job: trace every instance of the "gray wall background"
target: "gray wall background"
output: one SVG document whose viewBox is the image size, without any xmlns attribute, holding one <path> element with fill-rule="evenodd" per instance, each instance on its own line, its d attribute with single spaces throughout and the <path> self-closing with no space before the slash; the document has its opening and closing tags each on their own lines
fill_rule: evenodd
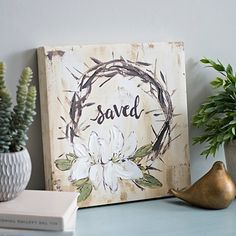
<svg viewBox="0 0 236 236">
<path fill-rule="evenodd" d="M 121 0 L 117 1 L 109 0 L 92 1 L 88 0 L 42 0 L 38 1 L 26 0 L 0 0 L 0 60 L 4 60 L 8 65 L 7 78 L 7 84 L 14 97 L 17 83 L 21 70 L 26 66 L 30 66 L 35 73 L 34 82 L 38 86 L 36 48 L 43 45 L 68 45 L 102 43 L 119 43 L 165 41 L 184 41 L 186 57 L 187 91 L 189 121 L 201 102 L 212 93 L 208 82 L 216 75 L 209 69 L 205 69 L 198 61 L 204 56 L 214 59 L 218 58 L 224 63 L 231 63 L 234 67 L 236 58 L 235 49 L 236 26 L 235 17 L 236 1 L 232 0 L 219 1 L 215 0 L 200 1 L 178 0 L 144 0 Z M 37 116 L 29 131 L 28 148 L 32 158 L 33 170 L 31 180 L 28 187 L 32 189 L 44 189 L 44 183 L 43 160 L 39 100 L 37 106 Z M 210 168 L 215 160 L 225 160 L 222 148 L 214 159 L 210 157 L 207 160 L 199 155 L 203 147 L 199 145 L 190 146 L 192 182 L 197 179 Z M 190 144 L 193 137 L 201 132 L 193 128 L 189 122 Z"/>
</svg>

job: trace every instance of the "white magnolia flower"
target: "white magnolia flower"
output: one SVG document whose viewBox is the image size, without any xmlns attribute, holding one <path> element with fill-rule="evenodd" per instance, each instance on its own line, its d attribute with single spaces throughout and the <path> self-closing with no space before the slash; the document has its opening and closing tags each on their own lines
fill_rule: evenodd
<svg viewBox="0 0 236 236">
<path fill-rule="evenodd" d="M 78 157 L 71 170 L 70 179 L 72 181 L 77 180 L 88 177 L 93 184 L 94 188 L 98 188 L 98 186 L 102 183 L 105 189 L 109 188 L 114 193 L 118 188 L 118 178 L 130 180 L 134 180 L 143 177 L 143 175 L 141 171 L 135 163 L 128 158 L 133 156 L 137 148 L 137 141 L 135 133 L 131 132 L 124 143 L 124 137 L 122 133 L 118 128 L 114 126 L 110 131 L 110 139 L 107 143 L 104 139 L 100 138 L 96 132 L 91 133 L 89 138 L 88 149 L 82 144 L 78 143 L 74 145 L 74 149 L 75 153 Z"/>
</svg>

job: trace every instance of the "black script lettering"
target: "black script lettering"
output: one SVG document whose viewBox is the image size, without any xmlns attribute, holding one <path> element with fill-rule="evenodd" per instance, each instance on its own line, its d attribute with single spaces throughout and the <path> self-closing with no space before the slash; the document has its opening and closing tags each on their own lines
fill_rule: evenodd
<svg viewBox="0 0 236 236">
<path fill-rule="evenodd" d="M 138 113 L 137 109 L 140 101 L 140 98 L 138 94 L 135 99 L 134 106 L 130 111 L 130 116 L 135 117 L 137 119 L 139 119 L 141 115 L 141 113 L 145 110 L 143 109 L 141 110 L 139 114 Z"/>
<path fill-rule="evenodd" d="M 111 109 L 107 109 L 105 113 L 105 114 L 106 119 L 110 119 L 108 118 L 113 119 L 114 119 L 114 115 L 112 110 Z"/>
<path fill-rule="evenodd" d="M 128 110 L 130 107 L 131 106 L 127 105 L 121 108 L 123 108 L 123 114 L 126 118 L 127 117 L 129 116 L 128 111 Z"/>
<path fill-rule="evenodd" d="M 89 120 L 96 121 L 96 119 L 98 124 L 102 124 L 105 118 L 105 116 L 101 109 L 103 107 L 100 105 L 97 106 L 98 112 L 98 114 L 96 118 L 92 119 Z"/>
<path fill-rule="evenodd" d="M 118 117 L 120 117 L 121 114 L 123 109 L 123 107 L 122 105 L 119 111 L 118 110 L 117 105 L 114 104 L 113 106 L 115 113 L 117 116 Z"/>
<path fill-rule="evenodd" d="M 116 104 L 113 105 L 113 110 L 110 108 L 109 108 L 104 111 L 102 109 L 102 105 L 98 105 L 97 107 L 98 111 L 96 118 L 89 120 L 96 121 L 97 121 L 98 124 L 102 124 L 103 123 L 105 119 L 112 119 L 112 120 L 116 117 L 114 116 L 120 117 L 121 115 L 121 114 L 125 117 L 134 117 L 137 119 L 139 119 L 144 109 L 142 109 L 139 113 L 138 110 L 138 106 L 140 102 L 140 98 L 138 94 L 135 98 L 134 102 L 134 106 L 130 108 L 130 106 L 129 105 L 121 106 L 119 110 Z"/>
</svg>

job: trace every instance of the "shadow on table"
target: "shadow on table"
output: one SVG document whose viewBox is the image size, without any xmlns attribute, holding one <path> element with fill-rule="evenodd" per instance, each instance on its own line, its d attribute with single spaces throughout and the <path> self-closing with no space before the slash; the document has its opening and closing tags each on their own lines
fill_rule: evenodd
<svg viewBox="0 0 236 236">
<path fill-rule="evenodd" d="M 175 199 L 171 198 L 173 199 L 166 199 L 166 201 L 169 205 L 170 204 L 177 206 L 186 208 L 191 209 L 206 210 L 210 210 L 208 209 L 202 208 L 195 206 L 191 205 L 188 203 L 181 200 Z"/>
</svg>

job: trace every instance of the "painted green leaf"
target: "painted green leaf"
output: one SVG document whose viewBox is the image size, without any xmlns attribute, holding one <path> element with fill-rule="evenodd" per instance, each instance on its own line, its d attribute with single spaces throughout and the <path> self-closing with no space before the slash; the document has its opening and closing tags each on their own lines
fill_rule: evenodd
<svg viewBox="0 0 236 236">
<path fill-rule="evenodd" d="M 139 164 L 143 158 L 144 157 L 135 157 L 131 158 L 131 159 L 134 163 Z"/>
<path fill-rule="evenodd" d="M 152 151 L 152 144 L 149 144 L 145 145 L 139 148 L 134 155 L 135 159 L 137 157 L 143 157 L 151 153 Z"/>
<path fill-rule="evenodd" d="M 78 203 L 83 201 L 87 199 L 91 193 L 92 191 L 92 184 L 90 183 L 85 183 L 80 189 L 79 191 L 80 195 L 78 197 L 77 201 Z"/>
<path fill-rule="evenodd" d="M 142 172 L 146 171 L 146 168 L 144 166 L 140 166 L 139 168 Z"/>
<path fill-rule="evenodd" d="M 88 176 L 87 178 L 80 179 L 73 182 L 73 186 L 76 186 L 78 189 L 82 187 L 85 183 L 89 181 L 89 180 Z"/>
<path fill-rule="evenodd" d="M 65 171 L 70 169 L 72 165 L 72 161 L 67 159 L 56 159 L 58 160 L 54 160 L 56 161 L 54 162 L 57 168 L 62 171 Z"/>
<path fill-rule="evenodd" d="M 153 176 L 149 174 L 145 173 L 144 174 L 143 178 L 141 178 L 134 181 L 139 185 L 143 187 L 154 188 L 158 187 L 162 187 L 162 183 L 157 179 Z"/>
<path fill-rule="evenodd" d="M 78 158 L 74 153 L 70 153 L 66 154 L 67 159 L 72 161 Z"/>
</svg>

